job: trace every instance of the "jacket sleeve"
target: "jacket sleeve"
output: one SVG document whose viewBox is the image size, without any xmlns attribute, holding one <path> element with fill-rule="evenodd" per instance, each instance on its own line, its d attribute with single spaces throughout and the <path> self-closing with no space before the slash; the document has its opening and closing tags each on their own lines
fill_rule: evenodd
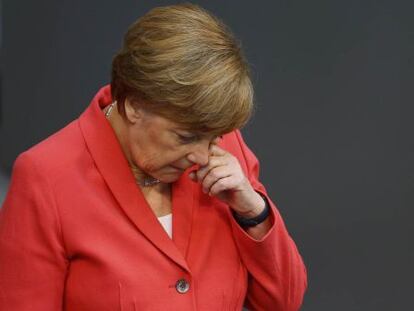
<svg viewBox="0 0 414 311">
<path fill-rule="evenodd" d="M 236 136 L 238 140 L 244 160 L 243 166 L 250 181 L 254 189 L 265 196 L 271 208 L 271 214 L 270 214 L 272 226 L 262 239 L 256 240 L 246 233 L 237 223 L 233 218 L 231 219 L 233 233 L 240 252 L 241 258 L 249 273 L 248 286 L 248 290 L 245 302 L 245 306 L 250 310 L 265 310 L 296 311 L 300 308 L 307 285 L 307 276 L 305 266 L 294 242 L 289 235 L 287 231 L 284 223 L 275 205 L 268 196 L 264 187 L 258 180 L 259 172 L 259 163 L 256 157 L 244 142 L 240 132 L 236 130 Z"/>
<path fill-rule="evenodd" d="M 15 311 L 30 310 L 37 311 L 62 310 L 63 294 L 67 263 L 63 246 L 59 220 L 52 193 L 45 179 L 28 155 L 24 153 L 17 158 L 14 166 L 9 190 L 3 206 L 0 210 L 0 310 L 11 310 Z"/>
</svg>

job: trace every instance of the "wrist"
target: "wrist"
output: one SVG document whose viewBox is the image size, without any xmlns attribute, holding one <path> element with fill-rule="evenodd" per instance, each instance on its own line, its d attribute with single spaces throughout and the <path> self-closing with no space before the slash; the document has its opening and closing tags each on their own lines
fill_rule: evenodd
<svg viewBox="0 0 414 311">
<path fill-rule="evenodd" d="M 244 218 L 252 218 L 256 217 L 262 213 L 266 206 L 266 202 L 264 200 L 261 196 L 261 195 L 256 192 L 255 193 L 255 199 L 249 204 L 250 208 L 248 209 L 242 210 L 238 210 L 234 209 L 236 213 Z"/>
<path fill-rule="evenodd" d="M 268 217 L 270 213 L 270 206 L 265 197 L 260 194 L 257 195 L 259 195 L 261 200 L 264 205 L 264 207 L 260 209 L 257 208 L 248 212 L 243 214 L 239 213 L 234 210 L 232 210 L 233 216 L 236 221 L 241 227 L 245 229 L 255 227 L 260 224 L 265 222 Z M 248 217 L 248 215 L 252 216 L 254 217 Z"/>
</svg>

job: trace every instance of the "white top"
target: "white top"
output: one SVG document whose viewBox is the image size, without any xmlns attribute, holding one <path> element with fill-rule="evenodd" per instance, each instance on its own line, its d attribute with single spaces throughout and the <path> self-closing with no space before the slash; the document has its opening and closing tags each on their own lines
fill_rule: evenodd
<svg viewBox="0 0 414 311">
<path fill-rule="evenodd" d="M 171 213 L 164 216 L 158 217 L 159 222 L 160 222 L 164 229 L 166 231 L 170 238 L 172 238 L 172 213 Z"/>
</svg>

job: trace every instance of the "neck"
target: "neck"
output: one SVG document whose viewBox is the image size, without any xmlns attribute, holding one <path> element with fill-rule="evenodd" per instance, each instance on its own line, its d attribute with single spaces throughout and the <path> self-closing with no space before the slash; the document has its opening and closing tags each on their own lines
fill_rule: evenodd
<svg viewBox="0 0 414 311">
<path fill-rule="evenodd" d="M 149 186 L 154 179 L 139 168 L 137 166 L 132 159 L 131 152 L 126 139 L 128 133 L 126 125 L 123 116 L 119 113 L 117 105 L 113 105 L 111 109 L 109 105 L 104 110 L 105 115 L 110 108 L 111 110 L 107 116 L 107 118 L 111 126 L 112 127 L 119 142 L 122 150 L 127 160 L 135 178 L 137 182 L 140 186 Z"/>
</svg>

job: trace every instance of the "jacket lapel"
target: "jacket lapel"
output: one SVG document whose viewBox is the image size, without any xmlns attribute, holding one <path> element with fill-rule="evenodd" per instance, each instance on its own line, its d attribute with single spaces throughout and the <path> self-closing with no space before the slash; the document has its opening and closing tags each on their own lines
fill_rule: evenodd
<svg viewBox="0 0 414 311">
<path fill-rule="evenodd" d="M 192 182 L 188 177 L 183 175 L 173 186 L 173 235 L 174 243 L 167 235 L 136 184 L 134 177 L 113 130 L 103 113 L 101 109 L 112 102 L 110 87 L 106 86 L 100 90 L 84 113 L 79 118 L 80 127 L 91 155 L 98 169 L 113 195 L 126 215 L 146 238 L 151 241 L 153 245 L 189 272 L 185 257 L 189 237 L 191 233 L 192 213 Z"/>
<path fill-rule="evenodd" d="M 184 173 L 183 173 L 179 180 L 173 184 L 172 193 L 172 202 L 173 224 L 173 240 L 180 251 L 186 258 L 193 224 L 194 214 L 198 209 L 197 201 L 199 187 L 188 177 L 189 169 Z"/>
</svg>

